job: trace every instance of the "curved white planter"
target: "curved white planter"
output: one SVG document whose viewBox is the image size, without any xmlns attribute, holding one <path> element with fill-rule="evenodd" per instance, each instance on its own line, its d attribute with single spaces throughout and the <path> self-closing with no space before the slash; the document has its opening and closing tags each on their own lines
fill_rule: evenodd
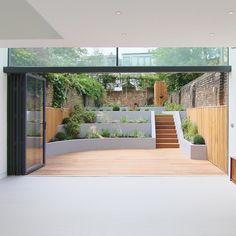
<svg viewBox="0 0 236 236">
<path fill-rule="evenodd" d="M 46 155 L 47 157 L 69 153 L 85 151 L 100 150 L 132 149 L 155 149 L 156 147 L 156 139 L 154 138 L 105 138 L 103 139 L 79 139 L 62 141 L 47 143 L 46 146 Z"/>
</svg>

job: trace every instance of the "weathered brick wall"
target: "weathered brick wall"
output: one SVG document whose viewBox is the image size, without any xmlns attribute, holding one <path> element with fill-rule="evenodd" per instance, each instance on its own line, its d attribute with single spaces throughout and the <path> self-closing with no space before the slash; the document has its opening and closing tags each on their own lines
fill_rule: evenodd
<svg viewBox="0 0 236 236">
<path fill-rule="evenodd" d="M 71 90 L 68 92 L 67 99 L 67 100 L 65 104 L 64 103 L 64 108 L 68 108 L 72 109 L 75 105 L 79 104 L 81 105 L 83 104 L 83 100 L 82 96 L 79 96 L 75 90 Z M 53 92 L 53 88 L 52 85 L 48 85 L 46 91 L 46 106 L 48 107 L 52 107 Z M 86 103 L 91 106 L 94 106 L 94 104 L 93 100 L 89 99 L 90 100 L 86 99 Z"/>
<path fill-rule="evenodd" d="M 181 88 L 181 90 L 173 94 L 169 98 L 169 102 L 173 102 L 183 104 L 185 108 L 198 107 L 212 106 L 227 105 L 228 93 L 228 73 L 207 73 Z"/>
<path fill-rule="evenodd" d="M 136 102 L 139 106 L 142 106 L 148 104 L 153 104 L 154 95 L 153 90 L 146 90 L 148 91 L 140 90 L 138 91 L 134 89 L 130 89 L 126 91 L 125 89 L 122 91 L 108 91 L 107 94 L 106 103 L 117 104 L 119 104 L 125 106 L 133 107 Z"/>
</svg>

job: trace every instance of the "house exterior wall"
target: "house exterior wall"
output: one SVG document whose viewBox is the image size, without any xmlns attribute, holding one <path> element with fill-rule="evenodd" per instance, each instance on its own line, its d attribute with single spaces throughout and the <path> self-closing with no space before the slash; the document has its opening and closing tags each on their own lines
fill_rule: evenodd
<svg viewBox="0 0 236 236">
<path fill-rule="evenodd" d="M 2 178 L 6 176 L 7 172 L 7 75 L 3 73 L 3 67 L 7 65 L 7 54 L 8 50 L 6 49 L 0 48 L 0 109 L 0 131 L 1 129 L 0 136 L 0 178 Z"/>
</svg>

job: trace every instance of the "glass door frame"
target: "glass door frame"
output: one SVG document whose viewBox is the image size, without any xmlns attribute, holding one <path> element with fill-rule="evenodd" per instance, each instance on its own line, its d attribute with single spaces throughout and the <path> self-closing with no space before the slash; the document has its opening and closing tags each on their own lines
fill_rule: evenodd
<svg viewBox="0 0 236 236">
<path fill-rule="evenodd" d="M 43 129 L 43 149 L 42 164 L 37 164 L 27 169 L 27 152 L 26 154 L 27 148 L 27 143 L 26 139 L 24 144 L 25 148 L 25 154 L 24 158 L 25 172 L 26 175 L 31 173 L 45 166 L 46 160 L 45 156 L 46 144 L 46 80 L 42 77 L 30 74 L 31 73 L 27 73 L 25 76 L 25 104 L 27 104 L 27 83 L 28 77 L 30 77 L 36 80 L 39 80 L 43 82 L 43 110 L 42 108 L 43 116 L 43 123 L 42 121 Z M 27 137 L 27 105 L 25 105 L 25 140 Z"/>
</svg>

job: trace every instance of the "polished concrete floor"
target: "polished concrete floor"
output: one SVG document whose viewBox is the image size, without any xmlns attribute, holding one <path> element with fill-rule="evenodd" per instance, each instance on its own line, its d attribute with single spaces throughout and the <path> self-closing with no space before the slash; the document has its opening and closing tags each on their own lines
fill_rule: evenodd
<svg viewBox="0 0 236 236">
<path fill-rule="evenodd" d="M 30 177 L 9 177 L 0 181 L 0 236 L 7 236 L 160 236 L 236 236 L 236 186 L 224 176 L 178 177 Z"/>
</svg>

